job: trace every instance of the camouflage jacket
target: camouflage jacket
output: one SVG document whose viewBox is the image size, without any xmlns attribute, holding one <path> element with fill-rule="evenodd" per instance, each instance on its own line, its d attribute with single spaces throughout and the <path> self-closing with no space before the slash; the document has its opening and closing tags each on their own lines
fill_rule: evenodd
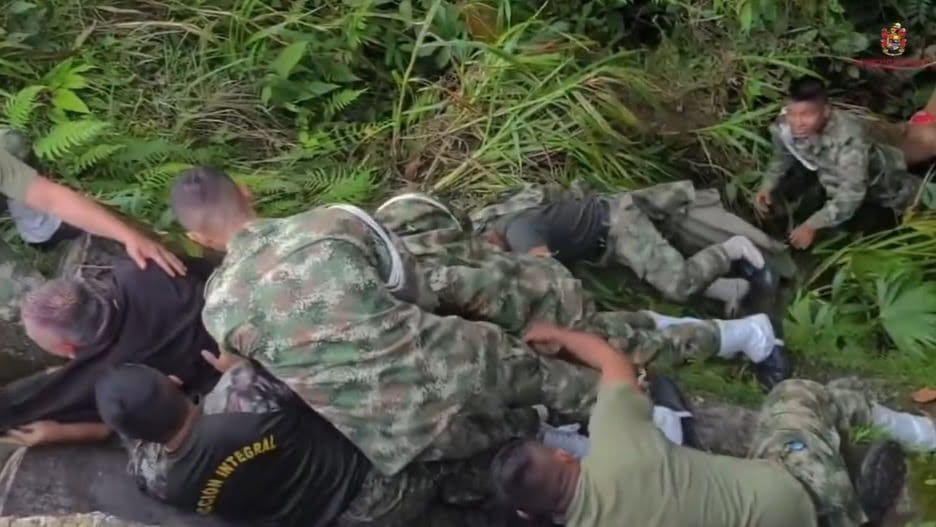
<svg viewBox="0 0 936 527">
<path fill-rule="evenodd" d="M 208 282 L 203 320 L 208 331 L 224 349 L 257 359 L 292 388 L 310 405 L 348 437 L 385 475 L 395 474 L 427 447 L 445 428 L 452 417 L 478 392 L 488 370 L 493 346 L 453 346 L 454 342 L 437 342 L 439 317 L 390 293 L 379 270 L 382 266 L 373 232 L 361 221 L 341 209 L 318 208 L 288 218 L 253 222 L 230 242 L 225 260 Z"/>
<path fill-rule="evenodd" d="M 229 370 L 222 376 L 217 384 L 201 401 L 201 411 L 203 415 L 209 415 L 229 413 L 268 413 L 278 411 L 287 404 L 299 404 L 295 394 L 285 385 L 277 381 L 261 370 L 257 369 L 248 361 Z M 128 472 L 136 481 L 139 488 L 152 497 L 164 501 L 167 495 L 167 477 L 172 464 L 172 460 L 161 444 L 121 438 L 129 454 Z"/>
<path fill-rule="evenodd" d="M 783 176 L 798 162 L 808 169 L 815 171 L 828 196 L 825 205 L 807 220 L 806 224 L 818 229 L 836 226 L 851 218 L 864 200 L 868 190 L 883 174 L 907 169 L 902 153 L 893 146 L 876 143 L 871 140 L 864 121 L 846 111 L 834 109 L 821 135 L 811 139 L 796 139 L 790 134 L 783 112 L 770 127 L 774 150 L 774 155 L 764 176 L 761 189 L 771 191 L 776 187 Z"/>
</svg>

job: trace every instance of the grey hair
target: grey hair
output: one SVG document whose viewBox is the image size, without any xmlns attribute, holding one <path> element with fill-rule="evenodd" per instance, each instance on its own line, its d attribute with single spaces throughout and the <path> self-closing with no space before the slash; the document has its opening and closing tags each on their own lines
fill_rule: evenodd
<svg viewBox="0 0 936 527">
<path fill-rule="evenodd" d="M 226 173 L 216 168 L 205 166 L 199 166 L 187 170 L 179 174 L 174 181 L 170 193 L 170 206 L 178 222 L 189 231 L 204 232 L 215 232 L 228 226 L 231 219 L 240 219 L 250 213 L 250 207 L 246 202 L 236 182 Z"/>
<path fill-rule="evenodd" d="M 109 312 L 109 306 L 106 300 L 98 295 L 79 279 L 56 279 L 47 282 L 27 294 L 21 302 L 21 316 L 25 322 L 35 324 L 78 347 L 91 345 L 101 334 Z"/>
</svg>

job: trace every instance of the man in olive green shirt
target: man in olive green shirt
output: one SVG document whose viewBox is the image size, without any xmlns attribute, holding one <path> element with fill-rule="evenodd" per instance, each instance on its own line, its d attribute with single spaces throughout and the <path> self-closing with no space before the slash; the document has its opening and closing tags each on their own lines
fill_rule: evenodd
<svg viewBox="0 0 936 527">
<path fill-rule="evenodd" d="M 23 205 L 42 213 L 46 213 L 87 232 L 118 241 L 124 245 L 129 255 L 141 268 L 145 268 L 149 259 L 153 261 L 171 275 L 184 274 L 185 268 L 181 261 L 164 247 L 125 223 L 112 213 L 93 201 L 65 187 L 40 176 L 37 171 L 24 162 L 30 151 L 29 142 L 19 132 L 6 128 L 0 128 L 0 194 Z M 9 247 L 0 242 L 0 320 L 10 322 L 16 319 L 16 302 L 24 292 L 42 281 L 42 277 L 34 270 L 19 260 Z"/>
<path fill-rule="evenodd" d="M 857 527 L 881 518 L 896 500 L 907 471 L 901 446 L 891 441 L 876 444 L 865 458 L 857 484 L 853 486 L 838 450 L 840 428 L 873 424 L 921 451 L 936 449 L 936 428 L 929 419 L 893 411 L 871 402 L 864 394 L 838 382 L 825 386 L 806 380 L 788 380 L 775 387 L 762 408 L 751 456 L 760 459 L 741 459 L 714 455 L 676 445 L 664 440 L 651 421 L 651 402 L 638 388 L 632 365 L 599 337 L 546 325 L 533 325 L 525 338 L 532 343 L 557 345 L 601 372 L 601 386 L 590 424 L 590 451 L 580 463 L 564 453 L 530 441 L 514 442 L 497 455 L 492 468 L 494 486 L 501 499 L 523 515 L 539 520 L 577 527 L 633 526 L 648 527 L 812 527 L 821 524 L 831 527 Z"/>
</svg>

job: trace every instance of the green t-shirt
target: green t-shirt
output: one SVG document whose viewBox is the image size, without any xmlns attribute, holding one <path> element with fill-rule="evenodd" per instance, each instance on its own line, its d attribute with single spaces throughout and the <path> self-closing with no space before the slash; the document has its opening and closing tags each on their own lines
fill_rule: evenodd
<svg viewBox="0 0 936 527">
<path fill-rule="evenodd" d="M 9 198 L 20 201 L 24 201 L 26 196 L 26 192 L 30 185 L 35 181 L 38 176 L 37 172 L 31 167 L 18 159 L 7 151 L 0 149 L 0 193 Z"/>
<path fill-rule="evenodd" d="M 589 455 L 582 461 L 581 474 L 576 494 L 566 514 L 566 525 L 570 527 L 815 527 L 817 523 L 815 509 L 805 489 L 781 467 L 765 460 L 748 460 L 714 455 L 672 444 L 655 428 L 651 416 L 652 408 L 650 400 L 626 385 L 602 387 L 590 423 L 591 446 Z"/>
</svg>

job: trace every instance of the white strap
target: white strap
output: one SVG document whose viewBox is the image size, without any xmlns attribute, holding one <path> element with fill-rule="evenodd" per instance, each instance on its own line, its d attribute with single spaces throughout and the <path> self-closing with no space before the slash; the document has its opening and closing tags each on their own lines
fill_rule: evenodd
<svg viewBox="0 0 936 527">
<path fill-rule="evenodd" d="M 784 122 L 780 124 L 781 140 L 786 148 L 804 167 L 811 171 L 816 171 L 818 167 L 814 164 L 805 160 L 794 147 L 793 136 L 790 127 Z M 786 115 L 786 108 L 782 108 L 780 115 Z"/>
<path fill-rule="evenodd" d="M 393 204 L 402 201 L 410 200 L 421 201 L 434 206 L 442 210 L 458 224 L 460 223 L 458 219 L 450 209 L 435 199 L 423 193 L 405 193 L 389 199 L 376 209 L 376 213 L 380 213 L 384 209 Z"/>
<path fill-rule="evenodd" d="M 356 217 L 369 226 L 373 232 L 375 232 L 384 244 L 391 259 L 391 269 L 386 284 L 391 291 L 395 291 L 401 289 L 404 285 L 405 276 L 402 259 L 396 247 L 382 226 L 365 211 L 355 206 L 343 204 L 339 204 L 329 207 L 342 210 Z"/>
<path fill-rule="evenodd" d="M 27 447 L 20 447 L 13 452 L 8 458 L 0 471 L 0 516 L 2 516 L 9 496 L 12 488 L 15 481 L 15 477 L 18 471 L 28 449 Z"/>
</svg>

